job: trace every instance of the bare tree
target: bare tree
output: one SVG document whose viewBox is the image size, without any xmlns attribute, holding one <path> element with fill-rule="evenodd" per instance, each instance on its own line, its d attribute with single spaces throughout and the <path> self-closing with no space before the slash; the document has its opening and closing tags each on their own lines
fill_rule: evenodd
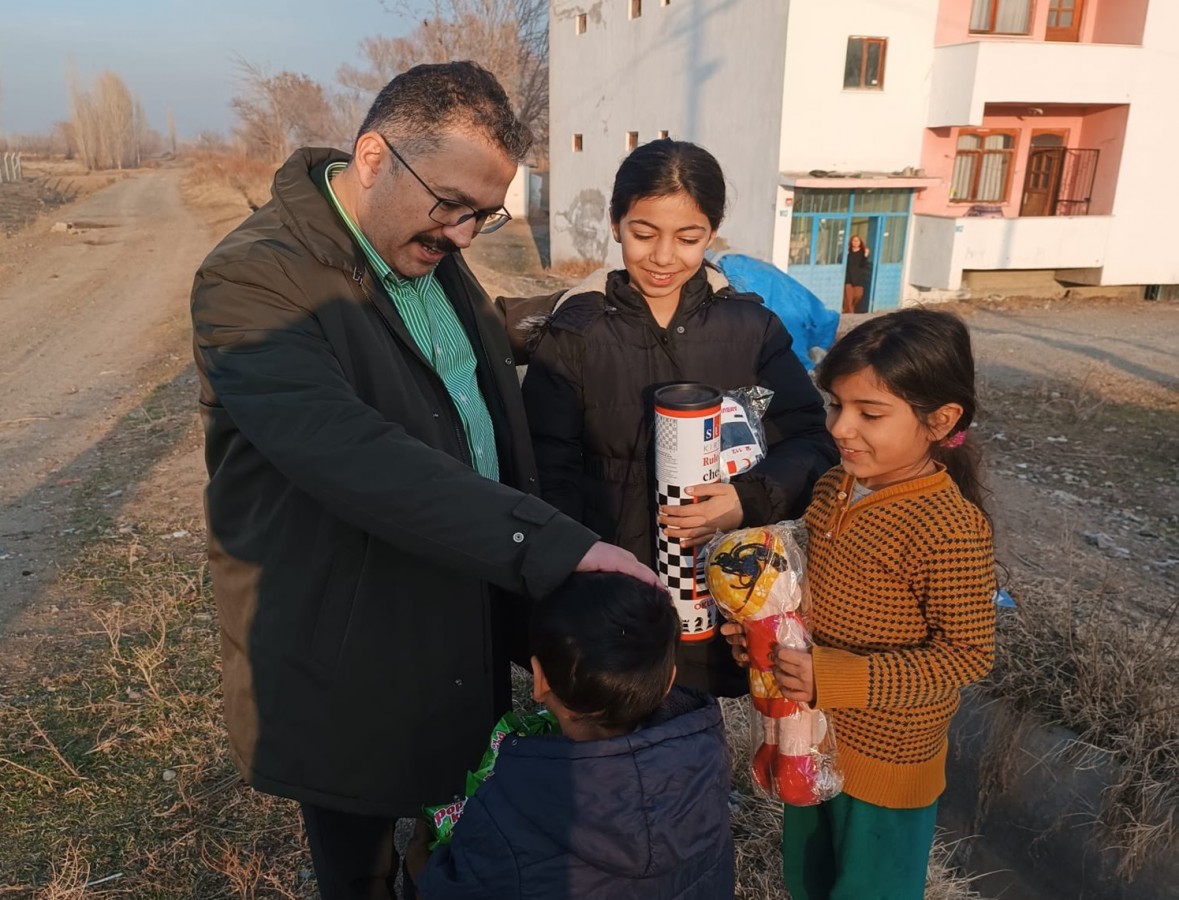
<svg viewBox="0 0 1179 900">
<path fill-rule="evenodd" d="M 374 37 L 363 40 L 359 46 L 365 62 L 362 66 L 343 65 L 336 75 L 341 84 L 360 94 L 372 95 L 398 74 L 415 65 L 461 59 L 476 61 L 494 74 L 506 90 L 520 119 L 532 128 L 540 155 L 547 153 L 548 113 L 548 0 L 433 0 L 431 13 L 405 38 Z M 391 10 L 412 19 L 419 14 L 407 0 L 393 0 Z"/>
<path fill-rule="evenodd" d="M 230 103 L 238 122 L 235 133 L 248 154 L 272 162 L 281 162 L 298 146 L 325 144 L 336 145 L 346 140 L 348 126 L 341 111 L 339 98 L 306 75 L 285 71 L 271 75 L 261 68 L 243 59 L 237 62 L 239 90 Z"/>
<path fill-rule="evenodd" d="M 140 145 L 146 126 L 142 106 L 117 74 L 108 70 L 99 75 L 91 91 L 83 90 L 72 67 L 69 73 L 69 86 L 71 101 L 71 122 L 74 142 L 78 155 L 90 169 L 121 168 L 138 165 L 140 161 Z"/>
</svg>

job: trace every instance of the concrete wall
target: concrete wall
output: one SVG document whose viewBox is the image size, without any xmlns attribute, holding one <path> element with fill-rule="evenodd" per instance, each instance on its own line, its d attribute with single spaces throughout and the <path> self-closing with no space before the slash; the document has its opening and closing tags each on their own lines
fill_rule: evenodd
<svg viewBox="0 0 1179 900">
<path fill-rule="evenodd" d="M 788 2 L 756 0 L 675 0 L 665 7 L 657 0 L 644 0 L 641 17 L 629 20 L 626 0 L 573 1 L 553 0 L 550 16 L 550 229 L 553 262 L 592 257 L 618 266 L 621 258 L 609 232 L 607 212 L 615 171 L 626 154 L 627 132 L 637 131 L 640 144 L 656 138 L 659 131 L 703 145 L 719 159 L 728 183 L 728 215 L 720 233 L 734 248 L 765 258 L 771 256 L 777 180 L 782 74 Z M 572 153 L 572 134 L 582 134 L 582 153 Z M 586 14 L 586 33 L 576 34 L 576 16 Z"/>
<path fill-rule="evenodd" d="M 1154 0 L 1147 9 L 1143 45 L 1134 74 L 1136 89 L 1127 117 L 1119 181 L 1113 203 L 1115 226 L 1111 234 L 1102 284 L 1179 284 L 1179 254 L 1158 252 L 1159 235 L 1166 230 L 1164 215 L 1179 206 L 1179 181 L 1174 176 L 1174 149 L 1179 142 L 1179 118 L 1176 114 L 1175 84 L 1179 83 L 1179 55 L 1175 50 L 1179 26 L 1179 3 Z"/>
<path fill-rule="evenodd" d="M 1147 10 L 1151 0 L 1087 0 L 1083 14 L 1081 39 L 1098 43 L 1141 44 L 1144 32 Z M 1157 4 L 1167 0 L 1154 0 Z"/>
<path fill-rule="evenodd" d="M 1097 268 L 1106 264 L 1114 219 L 1104 216 L 1002 218 L 957 218 L 923 215 L 914 215 L 912 230 L 914 249 L 909 276 L 910 284 L 923 288 L 957 290 L 961 287 L 963 270 L 1048 269 L 1074 269 Z"/>
<path fill-rule="evenodd" d="M 841 0 L 837 14 L 830 3 L 819 0 L 795 0 L 790 4 L 786 35 L 785 83 L 782 96 L 780 169 L 785 172 L 807 172 L 813 170 L 892 172 L 919 165 L 926 98 L 929 94 L 937 0 L 910 0 L 903 4 L 881 3 L 877 0 Z M 888 38 L 883 90 L 843 89 L 843 78 L 849 36 Z"/>
<path fill-rule="evenodd" d="M 1090 214 L 1105 215 L 1112 213 L 1117 192 L 1118 181 L 1121 176 L 1125 136 L 1130 106 L 1118 106 L 1088 113 L 1082 120 L 1080 136 L 1075 146 L 1098 149 L 1100 153 L 1090 204 Z"/>
<path fill-rule="evenodd" d="M 505 198 L 504 207 L 514 219 L 527 219 L 529 212 L 529 199 L 530 177 L 531 167 L 521 164 L 518 168 L 515 176 L 510 184 Z"/>
<path fill-rule="evenodd" d="M 929 127 L 981 125 L 986 105 L 996 103 L 1117 105 L 1127 103 L 1145 87 L 1137 77 L 1143 50 L 1129 46 L 1062 43 L 1034 43 L 1023 40 L 985 40 L 938 48 L 934 55 L 933 83 L 927 123 Z"/>
</svg>

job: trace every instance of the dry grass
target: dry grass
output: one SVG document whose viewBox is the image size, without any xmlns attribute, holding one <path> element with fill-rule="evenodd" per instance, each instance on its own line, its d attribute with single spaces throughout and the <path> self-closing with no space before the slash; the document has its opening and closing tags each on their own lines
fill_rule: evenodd
<svg viewBox="0 0 1179 900">
<path fill-rule="evenodd" d="M 1179 681 L 1179 603 L 1172 606 L 1168 614 L 1150 625 L 1119 613 L 1112 585 L 1093 593 L 1056 579 L 1041 579 L 1014 587 L 1023 600 L 1018 613 L 1000 617 L 998 658 L 987 689 L 1022 711 L 1075 731 L 1079 738 L 1062 752 L 1062 762 L 1075 767 L 1100 766 L 1116 774 L 1105 794 L 1098 822 L 1103 845 L 1119 851 L 1118 873 L 1129 880 L 1149 860 L 1173 851 L 1179 831 L 1179 708 L 1174 687 Z"/>
<path fill-rule="evenodd" d="M 0 699 L 0 838 L 5 858 L 0 895 L 55 900 L 84 897 L 237 898 L 284 898 L 306 900 L 317 897 L 295 805 L 245 789 L 228 759 L 220 704 L 217 630 L 199 534 L 171 540 L 168 525 L 162 522 L 106 531 L 86 549 L 64 579 L 92 610 L 93 626 L 47 647 L 36 678 L 9 687 Z M 742 701 L 724 701 L 739 805 L 734 814 L 739 900 L 768 900 L 785 896 L 780 873 L 780 806 L 753 796 L 748 774 L 747 706 Z M 967 900 L 976 896 L 946 866 L 946 851 L 936 846 L 927 891 L 928 900 Z M 530 683 L 520 671 L 515 692 L 521 705 L 530 703 Z"/>
<path fill-rule="evenodd" d="M 250 210 L 256 209 L 269 200 L 271 183 L 275 170 L 273 165 L 241 155 L 203 153 L 191 156 L 191 165 L 182 182 L 182 195 L 188 205 L 200 213 L 208 224 L 215 227 L 240 221 Z"/>
<path fill-rule="evenodd" d="M 38 662 L 39 677 L 6 686 L 0 701 L 0 844 L 5 850 L 0 895 L 62 900 L 77 897 L 196 898 L 315 897 L 295 805 L 245 789 L 228 759 L 220 702 L 217 628 L 198 536 L 172 539 L 166 526 L 111 529 L 87 547 L 64 579 L 64 587 L 91 611 L 93 626 L 55 639 Z"/>
</svg>

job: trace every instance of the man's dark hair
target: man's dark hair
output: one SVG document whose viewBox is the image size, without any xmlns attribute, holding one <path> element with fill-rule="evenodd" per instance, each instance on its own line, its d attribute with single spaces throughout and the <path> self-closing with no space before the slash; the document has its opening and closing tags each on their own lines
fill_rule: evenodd
<svg viewBox="0 0 1179 900">
<path fill-rule="evenodd" d="M 661 705 L 671 680 L 681 625 L 669 597 L 660 589 L 618 573 L 576 573 L 546 599 L 535 604 L 531 626 L 531 644 L 554 694 L 570 711 L 585 716 L 604 728 L 632 730 Z"/>
<path fill-rule="evenodd" d="M 379 92 L 358 131 L 357 138 L 370 131 L 377 131 L 391 141 L 403 156 L 412 158 L 437 149 L 444 131 L 451 129 L 470 129 L 484 136 L 514 162 L 519 163 L 532 146 L 533 137 L 527 126 L 519 121 L 506 94 L 494 75 L 471 61 L 455 61 L 442 64 L 428 64 L 416 66 L 395 77 Z"/>
</svg>

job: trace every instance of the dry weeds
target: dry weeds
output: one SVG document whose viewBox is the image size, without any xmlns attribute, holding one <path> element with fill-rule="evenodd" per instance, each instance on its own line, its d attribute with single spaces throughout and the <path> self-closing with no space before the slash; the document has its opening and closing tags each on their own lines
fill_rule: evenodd
<svg viewBox="0 0 1179 900">
<path fill-rule="evenodd" d="M 55 639 L 38 662 L 39 677 L 6 687 L 0 699 L 0 845 L 5 849 L 0 894 L 54 900 L 77 897 L 310 898 L 315 896 L 296 808 L 291 803 L 252 792 L 242 785 L 228 757 L 220 705 L 217 628 L 198 535 L 175 540 L 169 526 L 158 524 L 107 530 L 87 547 L 63 578 L 66 588 L 84 599 L 93 616 L 93 627 Z"/>
<path fill-rule="evenodd" d="M 1172 606 L 1168 614 L 1150 625 L 1119 613 L 1113 584 L 1093 594 L 1059 579 L 1040 579 L 1014 587 L 1023 600 L 1017 613 L 1001 617 L 997 662 L 987 689 L 1013 703 L 1017 710 L 1076 731 L 1078 738 L 1062 751 L 1062 763 L 1080 768 L 1097 766 L 1115 774 L 1105 795 L 1098 822 L 1104 845 L 1120 851 L 1118 873 L 1129 880 L 1149 860 L 1172 851 L 1179 833 L 1179 710 L 1174 685 L 1179 682 L 1179 603 Z"/>
<path fill-rule="evenodd" d="M 275 169 L 273 165 L 242 155 L 202 153 L 191 157 L 191 165 L 182 182 L 182 195 L 187 204 L 201 214 L 211 226 L 217 227 L 240 222 L 244 211 L 257 209 L 269 200 L 271 183 Z"/>
</svg>

